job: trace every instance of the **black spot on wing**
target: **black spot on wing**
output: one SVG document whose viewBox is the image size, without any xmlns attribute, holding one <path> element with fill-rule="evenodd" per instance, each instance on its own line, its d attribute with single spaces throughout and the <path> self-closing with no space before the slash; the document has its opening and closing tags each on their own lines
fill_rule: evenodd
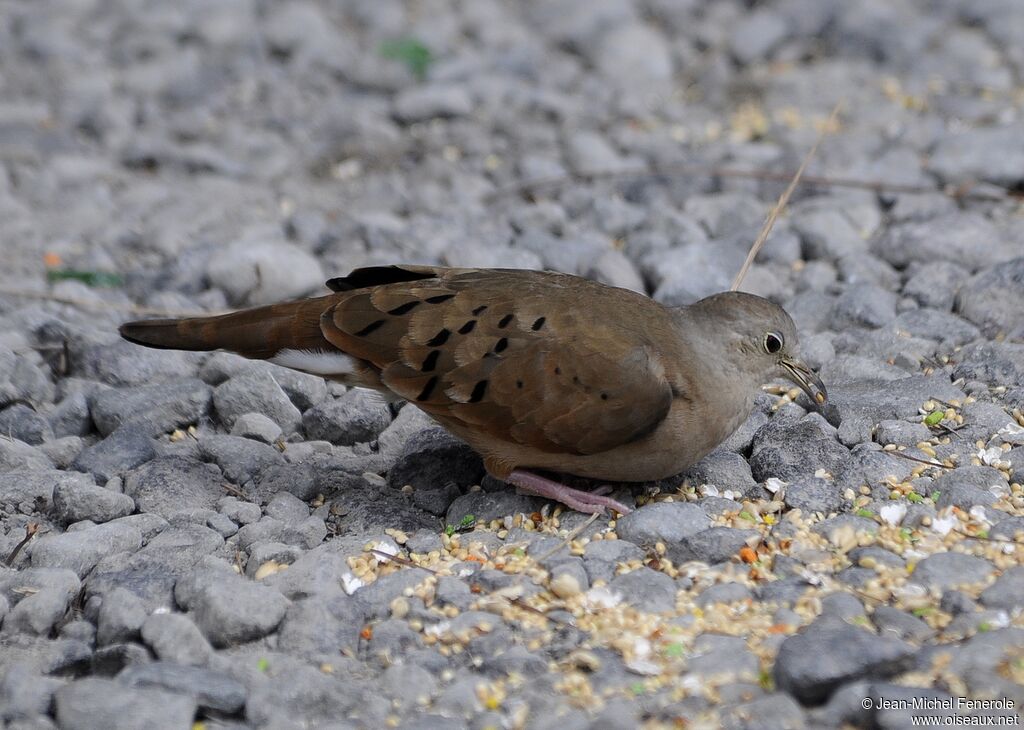
<svg viewBox="0 0 1024 730">
<path fill-rule="evenodd" d="M 439 350 L 432 350 L 424 360 L 421 367 L 421 372 L 430 372 L 434 370 L 437 364 L 441 351 Z"/>
<path fill-rule="evenodd" d="M 419 403 L 429 399 L 438 382 L 438 376 L 433 376 L 427 382 L 416 399 Z"/>
<path fill-rule="evenodd" d="M 332 278 L 326 282 L 326 286 L 333 291 L 340 292 L 403 282 L 409 282 L 435 278 L 434 273 L 409 271 L 398 266 L 376 266 L 374 267 L 366 267 L 354 270 L 348 276 Z"/>
<path fill-rule="evenodd" d="M 385 324 L 385 320 L 381 319 L 372 322 L 354 334 L 357 337 L 363 337 L 367 336 L 378 329 Z"/>
<path fill-rule="evenodd" d="M 468 402 L 473 403 L 480 402 L 483 398 L 487 389 L 488 381 L 486 380 L 481 380 L 476 383 L 472 391 Z"/>
<path fill-rule="evenodd" d="M 401 316 L 406 314 L 418 306 L 421 302 L 414 300 L 398 306 L 388 311 L 387 314 L 395 316 Z"/>
<path fill-rule="evenodd" d="M 429 347 L 438 347 L 444 344 L 449 338 L 452 332 L 446 328 L 440 330 L 437 334 L 426 343 Z"/>
</svg>

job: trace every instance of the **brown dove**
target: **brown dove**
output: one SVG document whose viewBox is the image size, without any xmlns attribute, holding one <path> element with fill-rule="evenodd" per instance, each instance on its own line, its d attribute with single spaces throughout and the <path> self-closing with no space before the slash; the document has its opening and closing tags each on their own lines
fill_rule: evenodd
<svg viewBox="0 0 1024 730">
<path fill-rule="evenodd" d="M 413 403 L 481 454 L 488 473 L 529 493 L 551 498 L 583 512 L 630 511 L 624 504 L 596 492 L 573 489 L 537 472 L 567 474 L 599 480 L 634 482 L 656 480 L 680 473 L 710 452 L 748 418 L 761 385 L 779 376 L 792 380 L 820 405 L 827 397 L 822 381 L 799 359 L 795 323 L 781 307 L 761 297 L 735 291 L 713 295 L 685 307 L 667 307 L 641 294 L 564 274 L 523 270 L 468 269 L 402 265 L 361 268 L 326 283 L 334 294 L 207 317 L 137 321 L 124 324 L 119 331 L 129 341 L 151 347 L 187 350 L 225 350 L 360 387 L 371 388 Z"/>
</svg>

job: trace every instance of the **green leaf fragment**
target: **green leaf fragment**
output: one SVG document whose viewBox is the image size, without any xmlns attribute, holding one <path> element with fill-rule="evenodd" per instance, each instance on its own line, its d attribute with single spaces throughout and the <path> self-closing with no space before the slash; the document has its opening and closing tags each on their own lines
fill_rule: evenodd
<svg viewBox="0 0 1024 730">
<path fill-rule="evenodd" d="M 925 417 L 924 422 L 927 426 L 936 426 L 943 420 L 944 416 L 944 411 L 937 410 L 930 413 Z"/>
<path fill-rule="evenodd" d="M 924 501 L 924 498 L 919 494 L 915 492 L 909 492 L 907 495 L 907 499 L 912 503 L 920 503 Z"/>
<path fill-rule="evenodd" d="M 123 280 L 121 276 L 111 272 L 65 269 L 50 269 L 46 272 L 47 281 L 51 283 L 68 280 L 79 281 L 91 287 L 117 288 L 123 285 Z"/>
<path fill-rule="evenodd" d="M 864 508 L 860 508 L 854 513 L 858 516 L 869 519 L 874 519 L 875 515 L 869 510 Z"/>
<path fill-rule="evenodd" d="M 413 38 L 403 38 L 386 41 L 380 45 L 380 53 L 383 57 L 403 63 L 416 78 L 421 81 L 426 77 L 427 70 L 434 59 L 429 48 L 419 41 Z"/>
<path fill-rule="evenodd" d="M 665 646 L 664 651 L 665 656 L 670 657 L 681 657 L 684 653 L 684 645 L 678 642 L 674 642 Z"/>
<path fill-rule="evenodd" d="M 742 519 L 749 521 L 754 522 L 756 521 L 755 517 L 746 511 L 741 511 L 738 516 Z"/>
<path fill-rule="evenodd" d="M 260 658 L 257 662 L 257 668 L 259 671 L 264 673 L 268 671 L 269 667 L 269 661 L 265 658 Z"/>
</svg>

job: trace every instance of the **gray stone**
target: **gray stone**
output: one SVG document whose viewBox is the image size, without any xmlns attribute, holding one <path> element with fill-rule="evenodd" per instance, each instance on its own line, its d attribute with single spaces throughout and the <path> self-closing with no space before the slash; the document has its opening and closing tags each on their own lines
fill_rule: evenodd
<svg viewBox="0 0 1024 730">
<path fill-rule="evenodd" d="M 997 341 L 971 344 L 958 351 L 952 375 L 954 378 L 980 382 L 993 386 L 1007 386 L 1013 384 L 1024 384 L 1024 345 Z"/>
<path fill-rule="evenodd" d="M 1000 520 L 993 526 L 989 532 L 990 537 L 996 539 L 1015 540 L 1019 540 L 1019 534 L 1024 533 L 1024 517 L 1012 516 Z"/>
<path fill-rule="evenodd" d="M 54 438 L 54 433 L 48 420 L 28 406 L 19 403 L 6 408 L 0 411 L 0 434 L 17 439 L 31 445 L 39 445 Z"/>
<path fill-rule="evenodd" d="M 389 471 L 387 479 L 389 488 L 399 490 L 406 485 L 411 485 L 415 491 L 432 492 L 443 491 L 454 498 L 453 488 L 459 492 L 467 491 L 470 486 L 479 483 L 484 474 L 483 466 L 479 456 L 467 445 L 440 429 L 435 428 L 417 434 L 408 440 L 396 463 Z M 450 504 L 450 499 L 442 506 L 429 501 L 421 504 L 432 507 L 432 513 L 442 514 Z"/>
<path fill-rule="evenodd" d="M 216 467 L 188 458 L 171 456 L 158 458 L 129 474 L 125 483 L 125 492 L 134 499 L 139 510 L 169 517 L 185 509 L 207 508 L 212 510 L 224 495 L 223 478 Z"/>
<path fill-rule="evenodd" d="M 686 537 L 681 542 L 668 546 L 667 556 L 677 565 L 694 560 L 711 564 L 715 564 L 729 560 L 738 554 L 739 550 L 760 533 L 753 530 L 743 530 L 726 527 L 712 527 Z"/>
<path fill-rule="evenodd" d="M 730 37 L 730 52 L 743 65 L 766 59 L 769 55 L 788 35 L 790 26 L 786 19 L 779 13 L 769 9 L 757 9 L 752 12 L 744 14 L 732 30 Z"/>
<path fill-rule="evenodd" d="M 755 434 L 750 462 L 752 474 L 757 481 L 761 482 L 771 477 L 789 480 L 804 476 L 812 476 L 818 468 L 834 473 L 849 456 L 849 452 L 837 441 L 834 430 L 816 414 L 811 415 L 795 423 L 778 420 L 771 421 Z"/>
<path fill-rule="evenodd" d="M 639 508 L 619 519 L 616 524 L 616 531 L 621 539 L 639 545 L 652 545 L 657 542 L 676 543 L 711 526 L 711 520 L 698 505 L 684 502 L 655 502 Z"/>
<path fill-rule="evenodd" d="M 831 320 L 832 329 L 842 331 L 851 327 L 877 328 L 892 322 L 896 317 L 896 305 L 897 299 L 895 294 L 872 284 L 856 284 L 847 287 L 835 302 Z"/>
<path fill-rule="evenodd" d="M 968 321 L 950 313 L 921 308 L 908 310 L 899 315 L 892 324 L 898 333 L 906 334 L 929 339 L 955 346 L 964 345 L 980 337 L 980 331 Z"/>
<path fill-rule="evenodd" d="M 1024 333 L 1024 256 L 983 270 L 962 285 L 956 296 L 955 309 L 962 316 L 985 330 L 986 334 L 995 335 L 1000 333 L 1020 338 Z"/>
<path fill-rule="evenodd" d="M 275 380 L 297 408 L 301 411 L 307 410 L 328 397 L 327 385 L 322 377 L 300 372 L 262 361 L 254 361 L 226 352 L 216 352 L 206 361 L 200 371 L 200 377 L 206 382 L 212 385 L 219 385 L 231 378 L 259 373 L 268 374 Z"/>
<path fill-rule="evenodd" d="M 97 628 L 96 641 L 100 646 L 136 640 L 140 637 L 140 631 L 147 617 L 145 607 L 135 594 L 122 588 L 116 588 L 103 597 L 97 619 Z"/>
<path fill-rule="evenodd" d="M 97 486 L 84 479 L 65 479 L 56 485 L 53 492 L 53 504 L 58 521 L 65 525 L 84 520 L 101 523 L 129 515 L 134 511 L 135 503 L 128 495 L 105 488 Z"/>
<path fill-rule="evenodd" d="M 640 610 L 651 612 L 666 612 L 675 610 L 676 584 L 669 576 L 647 567 L 643 567 L 617 576 L 609 583 L 609 589 L 622 595 L 624 600 Z"/>
<path fill-rule="evenodd" d="M 292 565 L 303 553 L 303 549 L 297 547 L 275 542 L 261 543 L 250 546 L 248 560 L 245 573 L 247 577 L 254 578 L 261 567 L 266 564 L 272 562 L 282 566 Z"/>
<path fill-rule="evenodd" d="M 894 636 L 899 639 L 919 644 L 931 638 L 935 634 L 935 630 L 919 618 L 896 608 L 884 605 L 876 606 L 870 618 L 878 630 L 880 636 Z"/>
<path fill-rule="evenodd" d="M 345 445 L 373 441 L 391 423 L 391 417 L 386 402 L 378 393 L 358 388 L 349 390 L 342 397 L 325 401 L 306 412 L 302 419 L 304 430 L 309 438 Z"/>
<path fill-rule="evenodd" d="M 696 601 L 697 605 L 704 609 L 719 603 L 728 604 L 749 600 L 754 596 L 749 588 L 739 583 L 729 582 L 714 585 L 701 592 Z"/>
<path fill-rule="evenodd" d="M 124 340 L 90 341 L 72 338 L 68 343 L 75 376 L 96 380 L 115 386 L 143 385 L 166 380 L 174 380 L 194 374 L 197 356 L 193 353 L 187 353 L 169 350 L 155 350 L 143 348 Z"/>
<path fill-rule="evenodd" d="M 807 203 L 794 207 L 791 223 L 792 228 L 800 235 L 806 257 L 813 260 L 821 259 L 835 261 L 847 255 L 865 251 L 867 247 L 865 240 L 849 217 L 835 207 L 809 200 Z"/>
<path fill-rule="evenodd" d="M 101 441 L 84 449 L 76 458 L 70 467 L 75 470 L 90 473 L 100 482 L 105 482 L 116 476 L 129 471 L 155 458 L 156 450 L 152 440 L 147 434 L 128 425 L 126 428 L 116 430 Z"/>
<path fill-rule="evenodd" d="M 518 514 L 530 515 L 542 508 L 547 501 L 540 498 L 516 493 L 511 487 L 491 492 L 473 491 L 455 498 L 447 508 L 445 520 L 447 525 L 461 526 L 464 519 L 471 517 L 473 522 L 480 521 L 488 522 L 495 519 L 500 519 L 506 516 Z"/>
<path fill-rule="evenodd" d="M 171 431 L 178 427 L 198 423 L 209 411 L 211 400 L 211 388 L 195 377 L 183 380 L 171 381 L 156 384 L 104 390 L 94 390 L 89 397 L 90 412 L 99 432 L 108 436 L 123 425 L 130 424 L 152 436 Z"/>
<path fill-rule="evenodd" d="M 267 304 L 308 294 L 321 287 L 325 278 L 319 262 L 312 255 L 295 245 L 256 233 L 228 245 L 217 251 L 208 261 L 206 273 L 212 284 L 224 291 L 233 303 L 254 305 Z M 283 427 L 287 424 L 281 421 L 272 413 L 266 413 Z M 258 408 L 250 408 L 245 410 L 266 412 Z"/>
<path fill-rule="evenodd" d="M 89 595 L 104 595 L 115 587 L 122 587 L 135 593 L 149 611 L 171 608 L 174 604 L 174 587 L 182 578 L 193 573 L 197 564 L 219 549 L 225 542 L 220 535 L 204 526 L 192 524 L 179 527 L 168 527 L 151 539 L 144 547 L 133 554 L 124 553 L 111 555 L 101 560 L 90 575 L 87 584 Z M 123 522 L 130 524 L 137 515 L 117 520 L 102 527 Z"/>
<path fill-rule="evenodd" d="M 911 297 L 922 306 L 941 311 L 951 311 L 959 288 L 969 275 L 967 271 L 955 263 L 947 261 L 926 262 L 911 270 L 915 272 L 906 280 L 902 291 L 903 295 Z"/>
<path fill-rule="evenodd" d="M 973 128 L 941 137 L 928 158 L 928 167 L 948 183 L 959 183 L 981 181 L 990 182 L 1000 187 L 1012 188 L 1020 182 L 1020 170 L 1024 168 L 1024 126 L 1019 123 L 1005 126 Z"/>
<path fill-rule="evenodd" d="M 117 682 L 128 687 L 146 689 L 159 689 L 193 698 L 200 708 L 230 714 L 236 713 L 244 706 L 247 692 L 245 686 L 237 680 L 223 673 L 204 668 L 158 661 L 147 664 L 128 667 L 117 676 Z"/>
<path fill-rule="evenodd" d="M 0 504 L 33 504 L 39 501 L 44 508 L 52 502 L 54 490 L 62 484 L 88 484 L 92 482 L 84 475 L 43 468 L 42 470 L 16 469 L 0 473 Z"/>
<path fill-rule="evenodd" d="M 642 23 L 625 23 L 613 27 L 594 44 L 587 44 L 586 50 L 591 61 L 602 75 L 626 91 L 648 88 L 653 85 L 655 89 L 669 87 L 673 74 L 673 67 L 671 50 L 664 36 L 654 28 Z"/>
<path fill-rule="evenodd" d="M 206 666 L 213 654 L 213 649 L 194 622 L 187 616 L 177 613 L 155 613 L 146 618 L 141 627 L 142 638 L 159 660 L 179 665 L 198 666 Z"/>
<path fill-rule="evenodd" d="M 213 394 L 214 406 L 219 417 L 224 424 L 231 427 L 239 416 L 254 412 L 263 414 L 280 426 L 288 434 L 297 427 L 301 420 L 301 414 L 272 376 L 265 372 L 254 372 L 231 378 L 215 388 Z"/>
<path fill-rule="evenodd" d="M 684 473 L 685 480 L 695 486 L 714 485 L 722 492 L 729 489 L 737 495 L 744 495 L 757 486 L 751 474 L 749 464 L 741 455 L 731 450 L 719 448 L 707 455 Z"/>
<path fill-rule="evenodd" d="M 87 441 L 79 436 L 66 436 L 43 443 L 38 447 L 40 452 L 58 468 L 64 470 L 69 469 L 71 465 L 85 447 Z"/>
<path fill-rule="evenodd" d="M 981 582 L 994 573 L 994 567 L 985 559 L 961 553 L 946 552 L 932 554 L 917 564 L 911 577 L 911 581 L 933 589 L 941 590 L 961 585 Z"/>
<path fill-rule="evenodd" d="M 73 571 L 80 577 L 85 577 L 104 557 L 123 552 L 132 552 L 139 549 L 143 543 L 141 531 L 132 525 L 114 521 L 100 525 L 90 526 L 56 535 L 44 535 L 33 543 L 31 549 L 32 567 L 66 568 Z"/>
<path fill-rule="evenodd" d="M 393 111 L 395 118 L 404 123 L 420 122 L 439 117 L 461 117 L 470 114 L 473 109 L 473 101 L 463 86 L 440 84 L 433 84 L 427 86 L 411 87 L 400 92 L 395 99 Z"/>
<path fill-rule="evenodd" d="M 989 220 L 976 212 L 957 212 L 949 215 L 892 226 L 872 244 L 873 252 L 895 267 L 904 267 L 913 262 L 929 263 L 939 261 L 946 261 L 974 270 L 995 262 L 1006 260 L 1015 255 L 1014 244 L 1004 238 Z M 978 246 L 976 241 L 988 241 L 988 246 Z"/>
<path fill-rule="evenodd" d="M 267 586 L 239 578 L 231 580 L 218 579 L 208 582 L 187 602 L 196 623 L 214 646 L 223 647 L 260 638 L 275 630 L 285 615 L 289 601 L 276 590 Z"/>
<path fill-rule="evenodd" d="M 0 715 L 0 719 L 8 720 L 6 728 L 18 728 L 17 719 L 24 719 L 33 715 L 48 715 L 52 706 L 54 692 L 65 683 L 57 678 L 41 676 L 33 672 L 27 663 L 14 663 L 0 677 Z M 29 725 L 23 729 L 28 730 Z"/>
<path fill-rule="evenodd" d="M 226 516 L 239 525 L 246 525 L 259 521 L 262 516 L 262 511 L 259 506 L 250 502 L 240 501 L 237 497 L 231 496 L 227 496 L 220 499 L 217 504 L 219 511 Z"/>
<path fill-rule="evenodd" d="M 875 440 L 880 444 L 893 444 L 901 446 L 914 446 L 918 443 L 929 440 L 932 435 L 929 429 L 921 423 L 914 423 L 901 420 L 888 419 L 880 422 L 875 429 Z"/>
<path fill-rule="evenodd" d="M 246 413 L 237 417 L 231 429 L 231 435 L 252 439 L 268 444 L 272 444 L 283 434 L 280 426 L 268 417 L 260 413 Z"/>
<path fill-rule="evenodd" d="M 792 509 L 799 509 L 808 515 L 819 513 L 826 516 L 833 512 L 840 511 L 846 503 L 839 488 L 834 484 L 819 478 L 803 478 L 790 484 L 785 487 L 784 500 L 786 506 Z"/>
<path fill-rule="evenodd" d="M 56 623 L 62 619 L 80 588 L 80 581 L 73 571 L 56 567 L 34 567 L 0 576 L 0 595 L 10 607 L 3 619 L 3 634 L 24 633 L 47 637 Z"/>
<path fill-rule="evenodd" d="M 199 453 L 202 458 L 213 462 L 218 466 L 226 479 L 235 484 L 245 485 L 254 480 L 264 471 L 285 465 L 285 459 L 281 452 L 273 446 L 242 437 L 216 434 L 203 434 L 198 443 Z"/>
<path fill-rule="evenodd" d="M 70 730 L 131 730 L 158 727 L 190 727 L 197 708 L 195 698 L 155 689 L 132 689 L 112 680 L 96 678 L 86 678 L 69 683 L 55 692 L 55 714 L 60 727 Z"/>
<path fill-rule="evenodd" d="M 788 694 L 774 693 L 729 707 L 723 711 L 722 723 L 723 730 L 802 730 L 808 726 L 801 706 Z"/>
<path fill-rule="evenodd" d="M 838 686 L 864 677 L 883 678 L 896 675 L 909 668 L 914 652 L 913 647 L 902 641 L 879 637 L 864 630 L 834 619 L 817 621 L 799 633 L 786 639 L 780 647 L 772 672 L 777 686 L 805 703 L 819 703 L 828 697 Z"/>
<path fill-rule="evenodd" d="M 59 402 L 48 414 L 48 419 L 54 436 L 58 438 L 66 436 L 85 436 L 91 431 L 93 426 L 86 394 L 82 392 L 76 392 L 69 395 Z"/>
<path fill-rule="evenodd" d="M 1024 604 L 1024 566 L 1016 566 L 1006 569 L 1003 573 L 994 583 L 981 593 L 979 598 L 982 604 L 989 608 L 1005 610 L 1009 612 L 1019 611 Z"/>
</svg>

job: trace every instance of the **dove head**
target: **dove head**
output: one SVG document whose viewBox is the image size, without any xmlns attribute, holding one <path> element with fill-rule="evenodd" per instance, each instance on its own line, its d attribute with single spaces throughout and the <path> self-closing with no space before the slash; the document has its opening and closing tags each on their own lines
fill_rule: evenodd
<svg viewBox="0 0 1024 730">
<path fill-rule="evenodd" d="M 827 392 L 820 378 L 799 358 L 799 344 L 795 324 L 783 308 L 765 298 L 742 292 L 723 292 L 705 298 L 685 308 L 688 317 L 701 333 L 702 341 L 712 343 L 721 369 L 727 370 L 732 378 L 740 377 L 756 387 L 778 377 L 786 378 L 801 388 L 816 405 L 823 405 L 827 400 Z"/>
</svg>

